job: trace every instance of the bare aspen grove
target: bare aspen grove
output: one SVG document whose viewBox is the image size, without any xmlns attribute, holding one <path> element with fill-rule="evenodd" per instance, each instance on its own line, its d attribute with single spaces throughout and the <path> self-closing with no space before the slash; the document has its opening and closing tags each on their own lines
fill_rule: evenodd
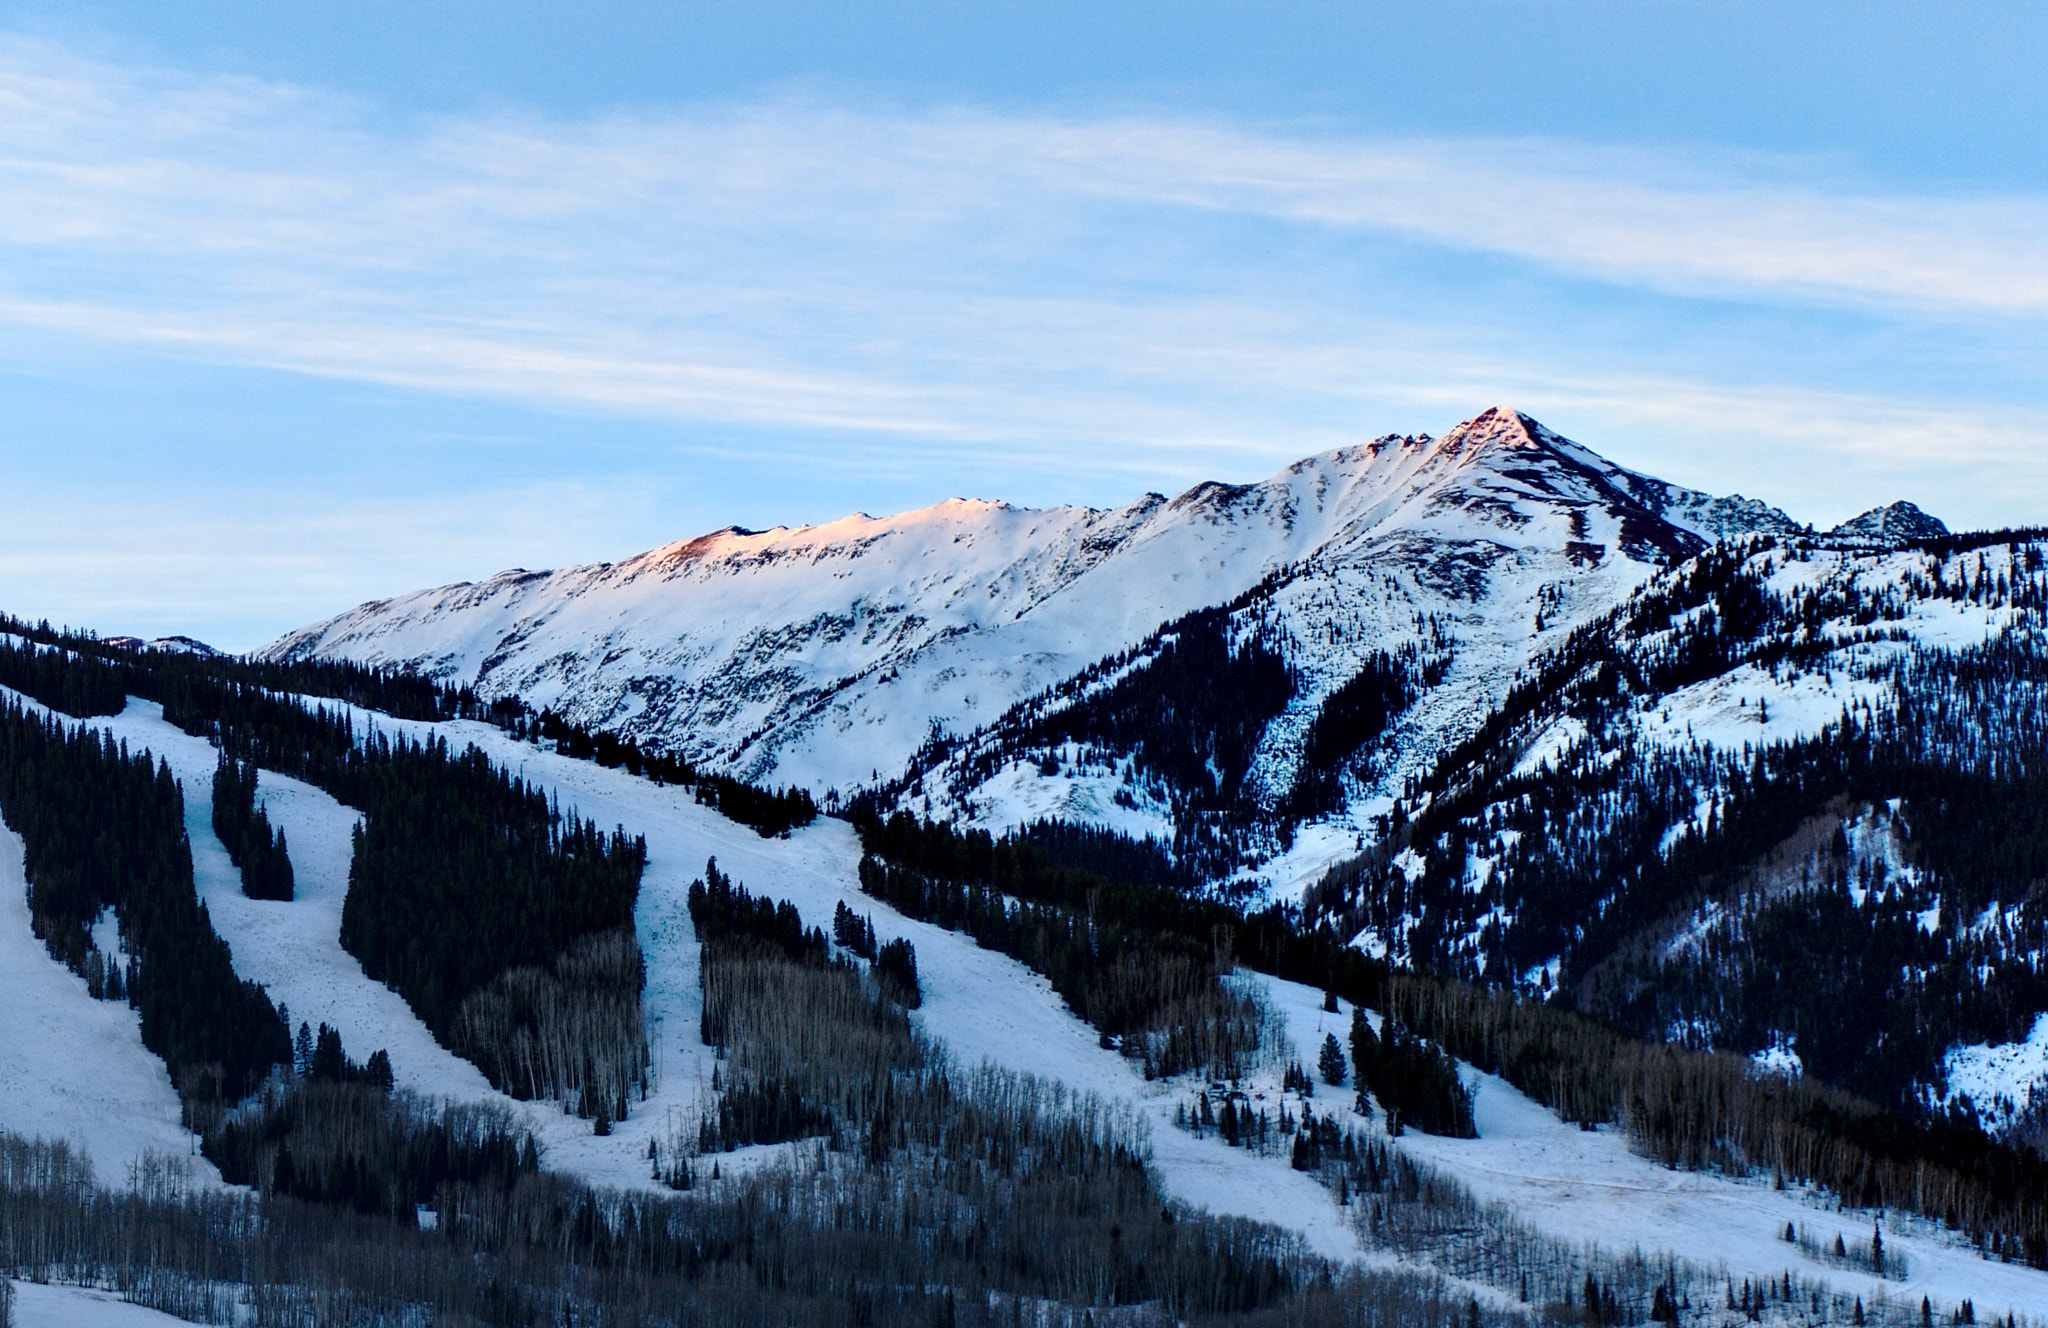
<svg viewBox="0 0 2048 1328">
<path fill-rule="evenodd" d="M 634 1095 L 644 1089 L 649 1063 L 641 1003 L 645 964 L 631 930 L 616 929 L 580 938 L 546 967 L 528 966 L 507 970 L 464 999 L 457 1013 L 451 1039 L 454 1049 L 483 1068 L 487 1076 L 514 1096 L 572 1102 L 580 1116 L 611 1121 L 625 1118 Z"/>
</svg>

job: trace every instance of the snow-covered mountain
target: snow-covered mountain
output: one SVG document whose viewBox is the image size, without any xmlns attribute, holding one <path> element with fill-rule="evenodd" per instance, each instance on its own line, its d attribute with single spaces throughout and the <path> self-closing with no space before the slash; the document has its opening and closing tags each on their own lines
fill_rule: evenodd
<svg viewBox="0 0 2048 1328">
<path fill-rule="evenodd" d="M 1148 1137 L 1144 1219 L 1172 1204 L 1272 1223 L 1333 1265 L 1397 1257 L 1507 1315 L 1890 1326 L 2048 1304 L 2048 539 L 2016 531 L 1956 535 L 1899 502 L 1827 531 L 1615 467 L 1524 416 L 1494 409 L 1441 437 L 1391 437 L 1305 460 L 1257 486 L 1209 485 L 1106 512 L 953 502 L 920 513 L 759 534 L 730 530 L 618 564 L 494 579 L 380 602 L 276 642 L 271 660 L 344 659 L 425 669 L 715 767 L 857 797 L 856 813 L 775 832 L 729 821 L 702 787 L 644 778 L 596 742 L 384 678 L 108 649 L 0 618 L 1 701 L 20 707 L 1 791 L 0 1128 L 91 1143 L 104 1181 L 146 1174 L 209 1133 L 205 1160 L 178 1172 L 361 1212 L 368 1172 L 242 1130 L 291 1090 L 284 1072 L 228 1111 L 208 1059 L 164 1040 L 185 953 L 216 954 L 215 990 L 283 1003 L 334 1038 L 331 1077 L 309 1037 L 298 1078 L 451 1099 L 540 1143 L 524 1165 L 617 1192 L 607 1204 L 699 1184 L 721 1201 L 761 1176 L 874 1175 L 879 1154 L 828 1115 L 756 1135 L 706 1131 L 768 1102 L 733 1031 L 734 964 L 782 965 L 789 983 L 757 988 L 762 1031 L 803 1024 L 795 1001 L 761 991 L 892 1001 L 888 942 L 911 970 L 917 1028 L 948 1061 L 1094 1095 L 1060 1099 Z M 518 892 L 499 868 L 531 857 L 601 886 L 590 839 L 529 838 L 519 810 L 622 828 L 638 893 L 619 907 L 635 1013 L 613 1029 L 644 1039 L 632 1098 L 597 1099 L 587 1042 L 495 1013 L 598 971 L 592 933 L 564 928 L 548 970 L 475 940 L 481 920 L 596 889 Z M 50 887 L 57 814 L 106 817 L 90 773 L 141 761 L 131 819 L 191 876 L 194 945 L 128 926 L 144 895 L 77 910 Z M 441 1030 L 364 939 L 487 953 L 452 1025 L 484 1050 L 584 1047 L 585 1086 L 523 1095 Z M 231 847 L 288 840 L 297 893 L 250 895 Z M 483 1227 L 394 1190 L 397 1228 L 434 1224 L 452 1243 Z M 1434 1080 L 1466 1095 L 1470 1129 L 1447 1128 L 1406 1095 Z M 713 862 L 778 904 L 706 904 Z M 607 1257 L 643 1220 L 576 1220 Z M 353 727 L 287 706 L 270 688 L 301 685 Z"/>
<path fill-rule="evenodd" d="M 1492 409 L 1439 437 L 1393 436 L 1304 459 L 1258 485 L 1202 484 L 1172 499 L 1150 493 L 1123 507 L 1030 509 L 963 499 L 880 520 L 860 514 L 819 526 L 756 532 L 730 528 L 614 563 L 499 576 L 374 602 L 288 635 L 260 652 L 271 660 L 311 657 L 403 666 L 495 696 L 515 693 L 589 727 L 609 729 L 677 751 L 700 765 L 764 781 L 845 793 L 896 773 L 935 729 L 963 734 L 1188 613 L 1234 600 L 1274 577 L 1294 586 L 1306 634 L 1364 594 L 1412 599 L 1424 617 L 1456 604 L 1505 649 L 1529 636 L 1533 613 L 1558 628 L 1612 604 L 1658 566 L 1731 532 L 1798 529 L 1786 515 L 1752 500 L 1715 498 L 1621 469 L 1512 410 Z M 1406 603 L 1371 611 L 1372 627 L 1416 618 Z"/>
</svg>

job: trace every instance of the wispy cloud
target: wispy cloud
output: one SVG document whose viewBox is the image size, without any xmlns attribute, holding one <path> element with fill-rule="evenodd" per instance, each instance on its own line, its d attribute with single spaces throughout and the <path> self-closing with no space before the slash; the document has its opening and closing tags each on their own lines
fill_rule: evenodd
<svg viewBox="0 0 2048 1328">
<path fill-rule="evenodd" d="M 8 262 L 0 318 L 326 374 L 688 416 L 971 437 L 1039 427 L 1017 401 L 1079 374 L 1099 385 L 1171 380 L 1210 352 L 1202 377 L 1241 362 L 1248 336 L 1212 337 L 1215 328 L 1265 323 L 1271 346 L 1291 351 L 1287 315 L 1329 334 L 1345 312 L 1235 228 L 1279 224 L 1323 250 L 1399 237 L 1645 290 L 1792 303 L 1824 301 L 1948 316 L 2048 316 L 2048 199 L 1918 199 L 1835 193 L 1762 180 L 1787 164 L 1729 162 L 1713 175 L 1646 154 L 1537 143 L 1322 140 L 1163 119 L 1072 120 L 954 113 L 884 116 L 789 103 L 577 124 L 493 119 L 393 126 L 344 101 L 289 87 L 90 64 L 35 42 L 0 43 L 0 244 Z M 991 400 L 979 411 L 964 405 L 967 369 Z M 1296 381 L 1285 385 L 1343 398 L 1342 384 Z"/>
<path fill-rule="evenodd" d="M 1846 187 L 1832 191 L 1788 182 L 1795 171 L 1815 172 L 1820 163 L 1724 155 L 1710 169 L 1668 154 L 1533 141 L 1423 140 L 1368 142 L 1287 139 L 1201 126 L 1131 122 L 1105 125 L 1032 125 L 1018 136 L 1019 147 L 1060 168 L 1046 174 L 1111 195 L 1263 215 L 1321 227 L 1399 232 L 1432 243 L 1513 256 L 1565 271 L 1659 291 L 2037 317 L 2048 314 L 2048 196 L 1981 198 L 1892 196 Z"/>
</svg>

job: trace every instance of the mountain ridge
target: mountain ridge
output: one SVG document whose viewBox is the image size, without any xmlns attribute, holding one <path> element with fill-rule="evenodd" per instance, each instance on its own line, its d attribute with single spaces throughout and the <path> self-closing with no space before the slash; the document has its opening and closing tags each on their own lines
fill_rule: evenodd
<svg viewBox="0 0 2048 1328">
<path fill-rule="evenodd" d="M 490 695 L 517 693 L 579 721 L 674 749 L 705 768 L 844 794 L 891 774 L 937 726 L 961 732 L 1191 611 L 1226 602 L 1283 569 L 1337 559 L 1389 558 L 1418 568 L 1447 553 L 1438 580 L 1473 579 L 1508 550 L 1541 546 L 1585 568 L 1661 565 L 1737 528 L 1793 526 L 1777 509 L 1707 496 L 1619 468 L 1515 411 L 1495 407 L 1443 435 L 1393 435 L 1301 459 L 1257 484 L 1200 483 L 1171 498 L 1152 492 L 1116 508 L 1020 508 L 987 499 L 953 499 L 892 517 L 850 515 L 825 524 L 752 532 L 729 526 L 614 562 L 545 571 L 512 569 L 489 578 L 376 600 L 283 637 L 257 652 L 259 659 L 324 658 L 401 666 Z M 870 754 L 856 760 L 825 752 L 857 732 Z"/>
</svg>

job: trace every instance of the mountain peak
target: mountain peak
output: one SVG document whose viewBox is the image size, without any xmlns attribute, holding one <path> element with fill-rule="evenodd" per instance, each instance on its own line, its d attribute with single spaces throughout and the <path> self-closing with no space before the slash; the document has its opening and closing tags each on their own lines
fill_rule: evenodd
<svg viewBox="0 0 2048 1328">
<path fill-rule="evenodd" d="M 1476 454 L 1497 449 L 1526 450 L 1552 450 L 1561 438 L 1528 415 L 1507 406 L 1494 406 L 1452 428 L 1435 444 L 1439 453 L 1446 455 Z"/>
<path fill-rule="evenodd" d="M 1828 536 L 1895 545 L 1918 539 L 1941 537 L 1950 533 L 1945 524 L 1908 501 L 1898 501 L 1886 506 L 1872 509 L 1827 531 Z"/>
</svg>

